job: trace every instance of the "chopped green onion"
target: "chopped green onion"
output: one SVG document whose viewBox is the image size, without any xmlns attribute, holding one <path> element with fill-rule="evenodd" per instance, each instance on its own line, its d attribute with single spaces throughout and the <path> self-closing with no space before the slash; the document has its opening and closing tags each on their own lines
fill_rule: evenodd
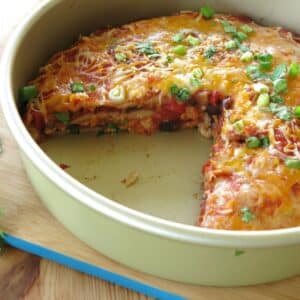
<svg viewBox="0 0 300 300">
<path fill-rule="evenodd" d="M 174 84 L 170 87 L 170 91 L 171 95 L 175 96 L 177 100 L 182 101 L 180 102 L 185 102 L 190 99 L 191 95 L 188 89 L 186 88 L 181 88 L 179 87 L 175 84 Z"/>
<path fill-rule="evenodd" d="M 20 101 L 23 103 L 25 103 L 32 99 L 36 98 L 38 95 L 38 91 L 35 85 L 30 85 L 28 86 L 24 86 L 24 87 L 20 89 L 19 94 Z"/>
<path fill-rule="evenodd" d="M 126 54 L 122 53 L 116 53 L 115 56 L 116 60 L 120 62 L 123 62 L 127 60 L 127 58 Z"/>
<path fill-rule="evenodd" d="M 186 54 L 187 52 L 187 48 L 183 45 L 179 45 L 175 47 L 172 49 L 172 52 L 178 55 L 182 56 Z"/>
<path fill-rule="evenodd" d="M 251 53 L 249 47 L 245 45 L 241 44 L 239 46 L 240 50 L 244 53 L 249 52 Z"/>
<path fill-rule="evenodd" d="M 72 84 L 70 85 L 72 93 L 80 93 L 84 92 L 84 87 L 83 83 L 79 82 L 72 82 L 74 83 L 70 83 Z"/>
<path fill-rule="evenodd" d="M 284 99 L 279 95 L 275 94 L 271 96 L 271 102 L 275 103 L 280 104 L 284 103 Z"/>
<path fill-rule="evenodd" d="M 271 113 L 272 113 L 278 117 L 280 119 L 286 121 L 288 121 L 292 119 L 293 114 L 289 108 L 289 107 L 282 105 L 280 105 L 276 103 L 271 103 L 269 108 Z"/>
<path fill-rule="evenodd" d="M 237 44 L 234 40 L 230 40 L 230 41 L 225 42 L 225 49 L 230 50 L 232 50 L 237 49 L 238 45 Z"/>
<path fill-rule="evenodd" d="M 209 59 L 213 57 L 216 53 L 217 51 L 215 47 L 214 46 L 209 46 L 205 51 L 204 53 L 204 57 L 207 59 Z"/>
<path fill-rule="evenodd" d="M 199 45 L 201 41 L 200 40 L 199 38 L 194 37 L 190 35 L 189 35 L 186 40 L 188 41 L 188 42 L 191 46 L 195 46 Z"/>
<path fill-rule="evenodd" d="M 244 128 L 245 127 L 244 122 L 243 120 L 240 120 L 236 122 L 233 124 L 233 126 L 236 132 L 241 132 Z"/>
<path fill-rule="evenodd" d="M 269 146 L 270 146 L 270 141 L 268 136 L 267 136 L 260 138 L 261 146 L 265 148 Z"/>
<path fill-rule="evenodd" d="M 205 6 L 201 8 L 200 11 L 202 16 L 206 19 L 210 19 L 214 16 L 215 12 L 213 8 L 208 6 Z"/>
<path fill-rule="evenodd" d="M 285 162 L 285 164 L 288 168 L 300 170 L 300 160 L 298 159 L 286 159 Z"/>
<path fill-rule="evenodd" d="M 264 70 L 270 70 L 272 67 L 272 63 L 270 62 L 260 62 L 260 64 L 259 64 L 261 69 Z"/>
<path fill-rule="evenodd" d="M 221 23 L 225 32 L 228 33 L 236 33 L 237 31 L 236 27 L 227 21 L 226 20 L 222 20 Z"/>
<path fill-rule="evenodd" d="M 246 144 L 248 148 L 252 149 L 259 148 L 261 145 L 260 141 L 257 137 L 253 136 L 246 139 Z"/>
<path fill-rule="evenodd" d="M 274 81 L 278 79 L 282 78 L 286 75 L 287 69 L 286 65 L 285 64 L 281 64 L 277 66 L 274 70 L 272 75 L 271 76 L 271 80 Z"/>
<path fill-rule="evenodd" d="M 294 77 L 294 78 L 298 76 L 300 73 L 300 64 L 296 63 L 292 63 L 289 68 L 288 74 L 290 75 L 288 76 Z"/>
<path fill-rule="evenodd" d="M 150 57 L 150 58 L 154 58 L 160 55 L 158 53 L 153 47 L 153 44 L 150 42 L 148 40 L 137 45 L 136 48 L 137 49 L 139 53 L 144 54 Z"/>
<path fill-rule="evenodd" d="M 241 59 L 242 62 L 248 63 L 253 61 L 254 56 L 252 52 L 248 51 L 246 52 L 242 55 L 240 59 Z"/>
<path fill-rule="evenodd" d="M 70 116 L 69 112 L 57 112 L 53 115 L 55 115 L 56 119 L 60 121 L 61 122 L 66 125 L 68 124 L 70 120 Z"/>
<path fill-rule="evenodd" d="M 250 65 L 246 67 L 246 72 L 249 78 L 251 78 L 253 80 L 264 79 L 268 79 L 269 77 L 269 75 L 265 73 L 260 70 L 259 66 L 255 65 Z"/>
<path fill-rule="evenodd" d="M 182 34 L 181 32 L 176 34 L 172 37 L 172 41 L 178 43 L 179 43 L 183 41 L 185 36 L 183 32 Z"/>
<path fill-rule="evenodd" d="M 273 60 L 273 56 L 271 54 L 267 53 L 264 53 L 260 54 L 256 54 L 255 57 L 259 62 L 260 68 L 264 70 L 268 70 L 271 69 Z"/>
<path fill-rule="evenodd" d="M 257 59 L 259 61 L 272 61 L 273 59 L 273 58 L 272 54 L 268 53 L 260 53 L 255 55 L 255 59 Z"/>
<path fill-rule="evenodd" d="M 203 78 L 204 74 L 203 70 L 201 68 L 197 68 L 193 70 L 193 75 L 194 77 L 199 79 Z"/>
<path fill-rule="evenodd" d="M 80 133 L 80 126 L 77 124 L 72 124 L 68 126 L 68 127 L 70 134 L 75 135 L 81 134 Z"/>
<path fill-rule="evenodd" d="M 265 107 L 269 105 L 270 103 L 270 98 L 269 94 L 265 93 L 261 94 L 260 94 L 257 100 L 257 105 L 260 107 Z"/>
<path fill-rule="evenodd" d="M 274 82 L 274 89 L 275 93 L 279 94 L 283 92 L 286 92 L 288 88 L 288 81 L 285 79 L 276 79 Z"/>
<path fill-rule="evenodd" d="M 294 112 L 296 118 L 300 118 L 300 106 L 296 106 L 298 107 L 295 107 Z"/>
<path fill-rule="evenodd" d="M 168 55 L 166 55 L 163 61 L 163 64 L 167 66 L 168 65 L 173 61 L 172 57 Z"/>
<path fill-rule="evenodd" d="M 237 249 L 236 251 L 235 249 L 235 254 L 233 254 L 237 257 L 242 255 L 246 253 L 244 252 L 246 251 L 242 250 Z"/>
<path fill-rule="evenodd" d="M 239 31 L 233 34 L 233 36 L 240 42 L 242 42 L 248 38 L 248 35 L 246 33 Z"/>
<path fill-rule="evenodd" d="M 240 28 L 244 33 L 248 34 L 254 32 L 254 29 L 250 26 L 246 24 L 242 25 Z"/>
<path fill-rule="evenodd" d="M 251 212 L 249 208 L 245 207 L 241 209 L 242 217 L 242 221 L 245 221 L 243 222 L 248 223 L 256 218 L 254 214 Z"/>
<path fill-rule="evenodd" d="M 95 91 L 96 90 L 96 86 L 92 84 L 92 85 L 89 86 L 89 90 L 91 91 Z"/>
<path fill-rule="evenodd" d="M 197 87 L 197 88 L 201 86 L 202 84 L 200 80 L 194 77 L 190 78 L 190 83 L 193 87 Z"/>
<path fill-rule="evenodd" d="M 114 102 L 123 102 L 125 99 L 125 91 L 123 86 L 118 85 L 109 91 L 109 98 Z"/>
</svg>

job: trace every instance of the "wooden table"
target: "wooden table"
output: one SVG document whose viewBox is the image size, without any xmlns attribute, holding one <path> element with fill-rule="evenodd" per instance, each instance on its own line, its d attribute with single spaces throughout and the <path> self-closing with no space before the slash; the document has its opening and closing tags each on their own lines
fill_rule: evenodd
<svg viewBox="0 0 300 300">
<path fill-rule="evenodd" d="M 118 286 L 61 266 L 57 264 L 27 253 L 6 246 L 3 255 L 0 256 L 0 300 L 7 300 L 26 299 L 35 300 L 58 299 L 62 300 L 91 299 L 117 299 L 121 300 L 138 299 L 149 299 L 151 298 L 139 294 Z M 0 19 L 0 55 L 9 34 L 19 19 L 37 3 L 42 0 L 5 0 L 1 2 Z"/>
<path fill-rule="evenodd" d="M 122 300 L 137 299 L 150 299 L 150 298 L 128 290 L 118 286 L 64 267 L 57 264 L 30 254 L 8 247 L 6 247 L 4 252 L 0 257 L 0 300 L 31 299 L 29 300 L 60 299 L 70 299 L 74 300 L 79 299 L 118 299 Z M 241 299 L 270 300 L 274 299 L 279 300 L 295 300 L 300 299 L 300 277 L 295 278 L 276 283 L 250 287 L 232 288 L 222 288 L 200 287 L 200 294 L 194 299 L 205 300 L 225 299 L 236 300 Z M 9 32 L 13 28 L 16 23 L 30 8 L 42 0 L 5 0 L 2 4 L 0 12 L 0 55 Z M 2 138 L 6 137 L 8 132 L 2 133 Z"/>
</svg>

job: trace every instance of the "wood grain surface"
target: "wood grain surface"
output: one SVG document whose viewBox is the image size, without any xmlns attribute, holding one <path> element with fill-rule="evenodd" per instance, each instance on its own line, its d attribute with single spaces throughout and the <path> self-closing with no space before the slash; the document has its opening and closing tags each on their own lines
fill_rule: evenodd
<svg viewBox="0 0 300 300">
<path fill-rule="evenodd" d="M 4 122 L 2 113 L 0 111 L 0 138 L 3 144 L 3 152 L 0 156 L 0 207 L 4 209 L 5 217 L 0 222 L 6 231 L 14 235 L 99 266 L 106 269 L 175 293 L 183 295 L 190 299 L 209 300 L 226 299 L 235 300 L 272 300 L 295 300 L 300 299 L 300 277 L 294 278 L 276 283 L 250 287 L 230 288 L 220 288 L 186 285 L 161 279 L 140 273 L 125 267 L 103 256 L 87 246 L 63 228 L 48 212 L 42 205 L 32 188 L 26 176 L 18 152 L 17 147 L 10 134 Z M 118 299 L 122 300 L 137 299 L 150 299 L 150 298 L 121 287 L 64 267 L 57 264 L 30 254 L 6 246 L 5 252 L 0 256 L 0 300 L 29 299 L 74 299 Z M 0 12 L 0 54 L 9 32 L 16 22 L 24 15 L 25 11 L 41 0 L 3 0 Z"/>
<path fill-rule="evenodd" d="M 23 299 L 30 300 L 74 299 L 85 299 L 89 300 L 96 299 L 108 299 L 125 300 L 129 299 L 136 300 L 145 300 L 150 298 L 98 279 L 72 270 L 30 254 L 6 246 L 4 254 L 0 258 L 0 299 L 7 300 Z"/>
<path fill-rule="evenodd" d="M 89 299 L 145 300 L 150 298 L 121 287 L 64 267 L 52 262 L 10 247 L 6 247 L 3 254 L 0 257 L 0 300 L 7 300 L 26 299 L 35 300 L 70 299 L 74 300 L 79 299 Z M 5 0 L 1 2 L 0 19 L 0 57 L 9 34 L 19 19 L 37 3 L 42 2 L 41 0 Z M 3 143 L 4 152 L 16 147 L 10 136 L 8 129 L 4 126 L 2 113 L 0 116 L 0 143 Z M 8 185 L 13 189 L 17 186 L 22 187 L 18 182 L 13 182 L 6 178 L 1 178 L 0 183 L 0 198 L 1 196 L 1 186 Z M 4 162 L 6 159 L 4 155 L 0 158 L 1 170 L 5 169 L 7 166 Z M 20 169 L 18 167 L 14 172 L 19 173 Z M 13 149 L 12 154 L 17 154 Z M 21 166 L 19 160 L 17 165 Z"/>
</svg>

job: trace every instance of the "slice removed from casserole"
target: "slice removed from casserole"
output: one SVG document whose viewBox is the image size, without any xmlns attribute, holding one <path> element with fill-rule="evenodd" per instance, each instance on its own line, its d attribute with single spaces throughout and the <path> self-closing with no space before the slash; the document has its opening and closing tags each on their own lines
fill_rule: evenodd
<svg viewBox="0 0 300 300">
<path fill-rule="evenodd" d="M 83 130 L 97 130 L 98 134 L 122 130 L 144 134 L 151 134 L 159 130 L 169 131 L 198 127 L 202 135 L 216 139 L 211 158 L 203 168 L 205 192 L 198 224 L 207 228 L 261 230 L 296 226 L 300 225 L 300 89 L 299 75 L 300 48 L 291 34 L 279 28 L 260 27 L 246 18 L 191 12 L 183 12 L 177 15 L 140 21 L 117 28 L 98 31 L 87 37 L 81 37 L 76 45 L 55 55 L 46 66 L 41 69 L 39 76 L 21 91 L 22 106 L 24 122 L 35 139 L 40 140 L 47 136 L 68 132 L 76 134 Z"/>
</svg>

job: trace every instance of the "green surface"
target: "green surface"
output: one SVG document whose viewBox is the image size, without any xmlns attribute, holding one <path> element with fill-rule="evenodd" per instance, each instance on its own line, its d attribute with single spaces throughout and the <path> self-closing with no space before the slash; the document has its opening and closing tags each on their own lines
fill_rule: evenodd
<svg viewBox="0 0 300 300">
<path fill-rule="evenodd" d="M 200 205 L 201 168 L 208 158 L 211 147 L 212 141 L 203 138 L 197 130 L 186 130 L 181 132 L 167 133 L 159 133 L 149 137 L 145 136 L 123 133 L 116 135 L 106 135 L 97 137 L 95 133 L 91 133 L 74 136 L 57 137 L 46 142 L 42 146 L 50 157 L 59 164 L 65 164 L 70 166 L 66 171 L 85 185 L 103 195 L 129 207 L 152 215 L 187 224 L 194 224 L 199 213 Z M 127 189 L 120 181 L 126 177 L 133 171 L 137 171 L 139 175 L 137 183 Z"/>
</svg>

